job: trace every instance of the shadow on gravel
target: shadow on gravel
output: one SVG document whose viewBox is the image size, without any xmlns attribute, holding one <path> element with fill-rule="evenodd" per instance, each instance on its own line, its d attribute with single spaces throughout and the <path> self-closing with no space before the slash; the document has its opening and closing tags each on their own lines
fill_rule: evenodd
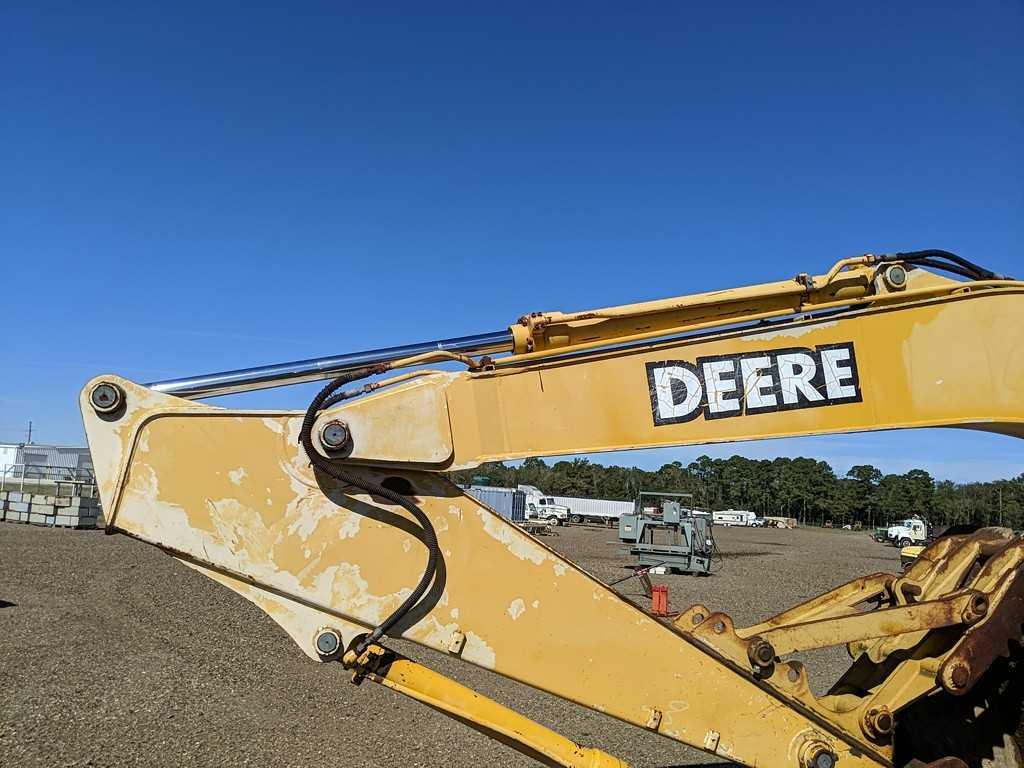
<svg viewBox="0 0 1024 768">
<path fill-rule="evenodd" d="M 766 556 L 775 557 L 780 556 L 781 553 L 777 552 L 757 551 L 748 552 L 744 551 L 742 552 L 720 552 L 719 554 L 725 559 L 733 559 L 755 557 Z M 694 768 L 700 768 L 699 766 Z"/>
<path fill-rule="evenodd" d="M 10 607 L 16 607 L 17 605 L 16 603 L 0 599 L 0 609 Z"/>
<path fill-rule="evenodd" d="M 892 565 L 892 557 L 878 556 L 871 555 L 864 558 L 864 562 L 883 562 Z"/>
</svg>

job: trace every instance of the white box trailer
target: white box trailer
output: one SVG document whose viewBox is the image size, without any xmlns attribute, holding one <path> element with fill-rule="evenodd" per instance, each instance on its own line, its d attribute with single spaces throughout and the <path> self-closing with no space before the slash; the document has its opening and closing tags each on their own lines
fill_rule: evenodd
<svg viewBox="0 0 1024 768">
<path fill-rule="evenodd" d="M 597 523 L 610 525 L 616 523 L 621 515 L 633 513 L 635 506 L 634 502 L 626 501 L 570 497 L 554 497 L 557 503 L 569 508 L 569 520 L 573 523 Z"/>
</svg>

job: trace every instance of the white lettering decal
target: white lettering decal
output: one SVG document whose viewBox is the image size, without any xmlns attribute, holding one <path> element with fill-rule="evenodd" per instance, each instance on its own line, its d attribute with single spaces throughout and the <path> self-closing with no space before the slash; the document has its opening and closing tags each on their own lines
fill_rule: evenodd
<svg viewBox="0 0 1024 768">
<path fill-rule="evenodd" d="M 653 416 L 656 426 L 690 421 L 701 416 L 712 419 L 772 413 L 778 411 L 858 403 L 863 400 L 855 351 L 853 343 L 837 343 L 811 348 L 787 348 L 742 354 L 699 357 L 692 361 L 673 360 L 646 364 Z"/>
<path fill-rule="evenodd" d="M 850 360 L 851 348 L 843 347 L 821 350 L 821 358 L 825 381 L 827 397 L 831 400 L 851 399 L 857 396 L 857 389 L 854 383 L 854 376 Z"/>
<path fill-rule="evenodd" d="M 703 393 L 701 382 L 691 369 L 681 366 L 669 366 L 653 369 L 653 377 L 657 401 L 658 413 L 661 419 L 685 420 L 695 415 L 701 404 Z"/>
<path fill-rule="evenodd" d="M 702 365 L 708 409 L 711 414 L 720 414 L 732 412 L 738 413 L 742 408 L 738 396 L 726 397 L 738 391 L 735 379 L 735 359 L 728 359 L 706 362 Z M 723 374 L 728 375 L 723 380 Z"/>
<path fill-rule="evenodd" d="M 799 352 L 781 354 L 776 357 L 783 402 L 789 406 L 800 403 L 799 395 L 803 395 L 806 400 L 813 402 L 821 401 L 825 398 L 811 383 L 817 373 L 817 364 L 811 355 Z"/>
<path fill-rule="evenodd" d="M 778 399 L 772 389 L 775 383 L 771 373 L 771 359 L 765 355 L 754 357 L 745 357 L 740 360 L 743 393 L 748 408 L 757 409 L 776 408 Z"/>
</svg>

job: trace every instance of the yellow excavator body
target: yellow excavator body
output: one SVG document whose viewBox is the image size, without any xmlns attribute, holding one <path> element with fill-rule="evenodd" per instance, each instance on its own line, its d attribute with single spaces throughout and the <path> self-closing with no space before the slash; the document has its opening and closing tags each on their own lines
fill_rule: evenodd
<svg viewBox="0 0 1024 768">
<path fill-rule="evenodd" d="M 952 262 L 957 281 L 936 274 L 936 252 L 848 258 L 820 276 L 588 312 L 527 314 L 509 328 L 503 356 L 446 350 L 387 354 L 341 371 L 305 412 L 225 409 L 188 399 L 237 390 L 244 375 L 147 386 L 110 374 L 94 378 L 82 391 L 81 407 L 109 529 L 159 547 L 263 608 L 314 660 L 343 662 L 357 681 L 374 681 L 457 718 L 549 766 L 625 766 L 602 751 L 577 744 L 387 648 L 387 637 L 401 637 L 745 766 L 1022 766 L 1004 720 L 975 723 L 976 712 L 1008 707 L 1004 684 L 1024 622 L 1024 542 L 1003 529 L 987 529 L 940 539 L 920 553 L 904 574 L 870 574 L 751 627 L 736 627 L 728 615 L 697 604 L 669 623 L 651 615 L 456 487 L 444 473 L 491 460 L 895 428 L 958 427 L 1024 437 L 1024 283 Z M 823 695 L 815 695 L 800 652 L 845 645 L 852 667 Z M 938 702 L 971 702 L 971 714 L 943 723 L 947 737 L 963 729 L 965 746 L 924 738 L 923 714 Z M 284 381 L 260 373 L 253 387 Z"/>
</svg>

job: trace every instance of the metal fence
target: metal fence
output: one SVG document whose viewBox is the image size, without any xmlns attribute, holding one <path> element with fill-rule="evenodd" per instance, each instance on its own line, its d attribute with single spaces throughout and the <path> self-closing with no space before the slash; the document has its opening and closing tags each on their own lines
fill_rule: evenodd
<svg viewBox="0 0 1024 768">
<path fill-rule="evenodd" d="M 94 474 L 91 468 L 74 468 L 34 464 L 18 463 L 0 467 L 0 520 L 55 527 L 76 528 L 96 528 L 101 521 L 101 507 Z"/>
<path fill-rule="evenodd" d="M 82 482 L 96 485 L 96 474 L 91 467 L 60 467 L 48 464 L 6 464 L 0 470 L 0 490 L 11 487 L 10 483 L 14 481 L 37 480 L 48 480 L 52 482 Z"/>
</svg>

